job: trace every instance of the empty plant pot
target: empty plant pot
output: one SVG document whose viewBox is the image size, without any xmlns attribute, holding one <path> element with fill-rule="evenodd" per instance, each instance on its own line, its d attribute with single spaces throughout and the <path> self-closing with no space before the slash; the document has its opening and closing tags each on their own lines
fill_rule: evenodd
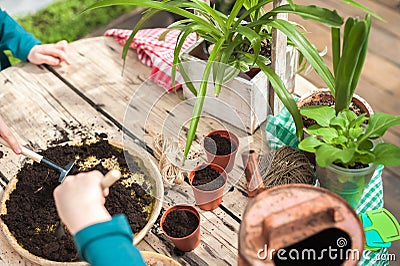
<svg viewBox="0 0 400 266">
<path fill-rule="evenodd" d="M 200 216 L 198 212 L 194 207 L 187 205 L 176 205 L 166 210 L 161 219 L 160 225 L 163 233 L 174 243 L 175 247 L 182 251 L 186 252 L 190 251 L 194 249 L 199 245 L 200 241 Z"/>
<path fill-rule="evenodd" d="M 232 132 L 225 130 L 216 130 L 211 132 L 206 135 L 203 141 L 203 147 L 205 152 L 207 156 L 207 161 L 218 165 L 222 167 L 226 172 L 230 172 L 234 166 L 236 154 L 239 146 L 239 140 L 236 134 Z"/>
<path fill-rule="evenodd" d="M 189 175 L 189 181 L 193 191 L 196 203 L 201 209 L 206 210 L 213 210 L 219 206 L 222 200 L 223 193 L 225 188 L 228 176 L 224 169 L 220 166 L 216 164 L 211 163 L 209 164 L 205 164 L 199 165 L 192 170 Z"/>
</svg>

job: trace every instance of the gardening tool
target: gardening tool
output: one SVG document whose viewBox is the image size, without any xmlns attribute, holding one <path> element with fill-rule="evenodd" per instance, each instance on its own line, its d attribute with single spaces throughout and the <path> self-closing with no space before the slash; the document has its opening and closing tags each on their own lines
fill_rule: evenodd
<svg viewBox="0 0 400 266">
<path fill-rule="evenodd" d="M 21 146 L 22 152 L 22 154 L 29 158 L 33 159 L 35 161 L 40 164 L 43 164 L 60 172 L 59 183 L 63 182 L 65 178 L 68 174 L 74 165 L 74 161 L 69 163 L 63 168 L 41 155 L 25 147 Z M 0 143 L 10 148 L 9 144 L 4 140 L 5 139 L 0 138 Z"/>
<path fill-rule="evenodd" d="M 110 170 L 101 181 L 101 187 L 103 190 L 110 187 L 113 184 L 120 179 L 121 175 L 121 173 L 119 170 L 113 169 L 114 170 Z M 65 231 L 63 222 L 60 219 L 60 222 L 57 227 L 55 231 L 55 234 L 58 239 L 60 239 L 65 235 Z"/>
</svg>

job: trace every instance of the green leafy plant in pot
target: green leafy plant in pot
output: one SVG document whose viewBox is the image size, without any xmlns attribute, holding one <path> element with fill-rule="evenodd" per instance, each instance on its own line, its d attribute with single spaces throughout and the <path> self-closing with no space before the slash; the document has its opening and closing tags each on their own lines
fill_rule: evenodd
<svg viewBox="0 0 400 266">
<path fill-rule="evenodd" d="M 180 29 L 181 33 L 177 41 L 174 54 L 172 73 L 172 84 L 175 83 L 176 68 L 181 65 L 179 57 L 184 41 L 190 33 L 195 32 L 200 37 L 214 45 L 206 64 L 200 85 L 197 91 L 180 67 L 180 71 L 187 85 L 196 98 L 188 132 L 184 155 L 186 157 L 193 142 L 202 111 L 208 84 L 208 78 L 212 75 L 214 79 L 214 95 L 219 96 L 223 83 L 227 81 L 226 76 L 233 77 L 235 73 L 228 73 L 226 65 L 233 66 L 237 73 L 241 70 L 246 71 L 254 67 L 260 68 L 268 78 L 277 95 L 291 113 L 298 112 L 297 106 L 292 96 L 286 89 L 282 81 L 278 76 L 269 66 L 271 60 L 260 54 L 262 43 L 272 38 L 271 29 L 275 28 L 281 31 L 288 37 L 289 43 L 293 45 L 312 66 L 320 76 L 329 82 L 332 87 L 334 80 L 332 75 L 315 48 L 304 36 L 297 26 L 287 21 L 273 17 L 280 13 L 290 13 L 299 15 L 305 19 L 311 19 L 333 27 L 339 27 L 343 22 L 342 18 L 334 11 L 314 6 L 295 5 L 291 0 L 289 5 L 279 6 L 267 12 L 262 7 L 274 0 L 255 1 L 251 0 L 239 0 L 235 2 L 228 16 L 200 0 L 165 0 L 161 2 L 154 0 L 100 0 L 87 9 L 116 5 L 126 5 L 141 6 L 149 8 L 142 18 L 136 25 L 123 50 L 123 58 L 125 58 L 130 44 L 135 35 L 145 22 L 162 10 L 182 16 L 184 19 L 170 25 L 169 29 Z M 297 130 L 298 137 L 302 139 L 303 127 L 299 126 Z M 243 8 L 247 11 L 237 16 Z M 297 121 L 295 125 L 303 125 L 301 121 Z M 302 120 L 300 115 L 292 117 Z M 168 30 L 164 33 L 168 35 Z"/>
<path fill-rule="evenodd" d="M 382 113 L 375 113 L 368 117 L 364 114 L 357 115 L 349 109 L 350 104 L 361 73 L 367 50 L 371 22 L 368 14 L 364 20 L 349 18 L 346 22 L 344 29 L 342 52 L 340 57 L 340 31 L 333 35 L 335 84 L 334 91 L 335 107 L 314 105 L 302 107 L 300 111 L 301 115 L 316 121 L 315 125 L 308 127 L 307 131 L 310 135 L 299 143 L 299 149 L 309 152 L 315 153 L 319 181 L 322 186 L 340 195 L 351 205 L 356 208 L 365 187 L 369 182 L 377 165 L 400 166 L 400 147 L 387 143 L 383 143 L 381 138 L 389 127 L 400 124 L 400 117 Z"/>
<path fill-rule="evenodd" d="M 307 129 L 310 136 L 306 138 L 298 145 L 301 150 L 315 153 L 316 157 L 318 179 L 322 187 L 324 187 L 340 195 L 351 205 L 356 208 L 365 186 L 368 184 L 377 165 L 381 164 L 389 166 L 400 166 L 400 147 L 387 143 L 382 143 L 381 138 L 389 127 L 400 124 L 400 117 L 382 113 L 375 113 L 367 118 L 365 114 L 357 116 L 353 111 L 346 109 L 336 114 L 335 110 L 331 107 L 325 106 L 309 106 L 301 109 L 301 114 L 315 120 L 316 124 Z"/>
</svg>

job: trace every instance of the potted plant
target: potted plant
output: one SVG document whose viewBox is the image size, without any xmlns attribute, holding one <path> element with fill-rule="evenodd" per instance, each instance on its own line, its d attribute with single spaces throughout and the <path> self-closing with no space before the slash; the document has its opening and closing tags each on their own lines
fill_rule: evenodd
<svg viewBox="0 0 400 266">
<path fill-rule="evenodd" d="M 196 248 L 199 244 L 201 240 L 200 229 L 200 216 L 198 212 L 194 207 L 186 205 L 175 205 L 166 210 L 162 217 L 160 222 L 160 226 L 162 231 L 174 244 L 179 250 L 187 252 L 192 250 Z"/>
<path fill-rule="evenodd" d="M 226 15 L 203 2 L 198 0 L 182 1 L 173 0 L 160 2 L 155 0 L 131 0 L 127 1 L 109 0 L 102 0 L 93 4 L 88 9 L 114 5 L 127 5 L 142 6 L 150 8 L 134 28 L 132 34 L 124 48 L 123 55 L 124 59 L 130 44 L 137 31 L 142 27 L 144 22 L 161 10 L 165 10 L 179 15 L 186 18 L 173 24 L 169 28 L 182 30 L 176 44 L 174 56 L 174 66 L 180 66 L 179 54 L 186 38 L 190 33 L 195 32 L 202 38 L 214 45 L 206 64 L 198 91 L 196 90 L 180 67 L 181 72 L 189 88 L 196 97 L 183 157 L 186 158 L 193 141 L 202 110 L 207 89 L 208 78 L 213 72 L 214 82 L 214 95 L 219 96 L 222 85 L 227 79 L 226 75 L 233 77 L 235 73 L 228 73 L 225 66 L 233 66 L 237 73 L 241 70 L 247 70 L 253 67 L 258 67 L 265 73 L 279 98 L 292 113 L 298 110 L 295 102 L 279 77 L 269 66 L 269 59 L 260 54 L 262 43 L 272 38 L 270 28 L 275 28 L 281 31 L 288 37 L 291 44 L 295 46 L 320 75 L 333 83 L 333 78 L 329 70 L 318 53 L 317 49 L 305 38 L 296 25 L 284 20 L 273 17 L 280 13 L 291 13 L 299 15 L 306 19 L 311 19 L 335 27 L 341 26 L 343 20 L 336 12 L 315 6 L 309 6 L 295 5 L 291 0 L 289 5 L 279 6 L 267 12 L 262 7 L 266 5 L 274 0 L 255 1 L 241 0 L 236 1 L 230 13 Z M 172 68 L 172 79 L 174 84 L 176 67 Z M 239 12 L 243 7 L 246 11 L 238 17 Z M 302 126 L 298 131 L 299 137 L 302 137 Z M 245 20 L 250 17 L 250 21 Z"/>
<path fill-rule="evenodd" d="M 206 210 L 213 210 L 219 206 L 222 201 L 223 192 L 227 182 L 228 177 L 224 169 L 220 166 L 216 164 L 211 163 L 209 164 L 202 164 L 195 167 L 189 174 L 189 182 L 193 190 L 194 195 L 196 203 L 201 209 Z"/>
<path fill-rule="evenodd" d="M 207 157 L 207 162 L 216 164 L 220 166 L 228 173 L 232 170 L 235 160 L 239 145 L 239 140 L 237 136 L 232 132 L 225 130 L 214 130 L 206 135 L 203 141 L 203 147 Z"/>
<path fill-rule="evenodd" d="M 322 187 L 324 187 L 340 195 L 351 205 L 355 208 L 360 199 L 365 186 L 368 185 L 376 166 L 380 164 L 390 166 L 400 166 L 400 147 L 387 143 L 382 143 L 381 138 L 389 127 L 400 124 L 400 117 L 382 113 L 375 113 L 368 117 L 364 114 L 357 116 L 353 111 L 346 109 L 337 113 L 332 107 L 326 106 L 310 106 L 300 109 L 301 114 L 316 121 L 316 125 L 310 126 L 307 130 L 311 135 L 299 143 L 299 149 L 309 152 L 315 153 L 316 158 L 318 179 Z"/>
</svg>

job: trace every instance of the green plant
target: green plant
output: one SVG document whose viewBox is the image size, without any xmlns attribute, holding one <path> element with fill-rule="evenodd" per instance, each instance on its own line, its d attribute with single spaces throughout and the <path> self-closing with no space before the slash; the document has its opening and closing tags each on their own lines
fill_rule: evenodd
<svg viewBox="0 0 400 266">
<path fill-rule="evenodd" d="M 303 36 L 298 27 L 285 20 L 277 19 L 273 16 L 279 13 L 291 13 L 299 15 L 305 19 L 311 19 L 337 28 L 344 22 L 336 12 L 315 6 L 308 6 L 296 5 L 291 1 L 290 5 L 281 6 L 265 12 L 262 6 L 274 1 L 270 0 L 259 1 L 255 0 L 237 0 L 228 16 L 200 0 L 165 0 L 161 2 L 154 0 L 103 0 L 97 2 L 87 9 L 91 10 L 95 8 L 116 5 L 127 5 L 142 6 L 150 8 L 134 28 L 132 34 L 126 43 L 129 44 L 139 29 L 143 26 L 144 22 L 162 10 L 168 11 L 186 18 L 171 25 L 169 29 L 180 29 L 181 33 L 177 41 L 174 56 L 174 65 L 172 73 L 173 84 L 174 84 L 176 67 L 180 65 L 179 53 L 186 38 L 190 33 L 195 32 L 207 41 L 214 44 L 212 51 L 208 59 L 198 91 L 192 84 L 186 80 L 189 88 L 197 98 L 194 106 L 184 154 L 185 159 L 193 141 L 202 110 L 207 87 L 208 78 L 213 71 L 214 83 L 214 93 L 218 97 L 224 78 L 225 70 L 224 65 L 228 65 L 240 70 L 247 70 L 253 67 L 259 67 L 266 75 L 279 98 L 292 114 L 296 122 L 298 138 L 302 139 L 303 135 L 302 121 L 295 102 L 292 96 L 286 89 L 280 78 L 272 70 L 269 66 L 269 59 L 260 54 L 262 42 L 271 39 L 271 29 L 276 28 L 283 32 L 288 38 L 290 43 L 294 45 L 313 67 L 320 76 L 329 83 L 329 88 L 334 86 L 333 76 L 319 55 L 317 49 Z M 129 45 L 125 45 L 122 58 L 125 58 Z M 246 11 L 238 17 L 239 12 L 243 7 Z M 217 67 L 213 68 L 214 62 L 218 62 Z M 185 76 L 181 68 L 180 70 L 185 79 Z M 250 21 L 244 20 L 249 17 Z"/>
<path fill-rule="evenodd" d="M 400 117 L 382 113 L 376 113 L 367 118 L 365 114 L 358 116 L 353 112 L 347 109 L 340 111 L 337 114 L 334 108 L 326 106 L 308 106 L 300 109 L 301 114 L 307 117 L 315 120 L 317 124 L 309 127 L 307 132 L 311 135 L 299 143 L 299 148 L 302 150 L 315 153 L 317 164 L 322 167 L 326 167 L 332 164 L 340 165 L 345 168 L 355 168 L 357 163 L 362 165 L 375 164 L 381 164 L 389 166 L 400 166 L 400 147 L 387 143 L 376 143 L 383 135 L 388 128 L 400 124 Z"/>
<path fill-rule="evenodd" d="M 340 28 L 332 28 L 332 48 L 333 64 L 335 80 L 335 85 L 334 90 L 331 91 L 335 99 L 335 109 L 337 113 L 345 109 L 349 108 L 351 102 L 357 85 L 359 80 L 368 49 L 368 42 L 371 24 L 370 16 L 367 14 L 364 21 L 362 19 L 349 17 L 345 24 L 342 45 L 342 49 L 340 49 Z"/>
</svg>

